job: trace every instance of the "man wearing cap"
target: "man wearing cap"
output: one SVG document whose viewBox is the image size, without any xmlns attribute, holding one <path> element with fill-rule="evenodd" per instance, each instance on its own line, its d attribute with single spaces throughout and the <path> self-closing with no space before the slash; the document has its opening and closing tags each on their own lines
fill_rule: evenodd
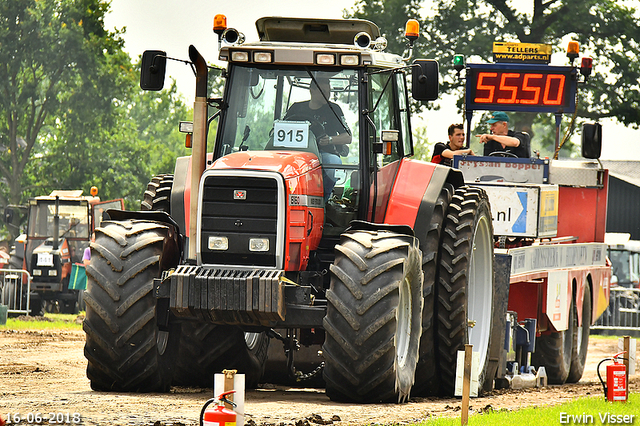
<svg viewBox="0 0 640 426">
<path fill-rule="evenodd" d="M 490 124 L 490 134 L 475 135 L 480 138 L 480 143 L 485 145 L 483 154 L 487 156 L 494 152 L 504 152 L 512 154 L 520 158 L 530 158 L 529 134 L 521 132 L 517 132 L 508 129 L 509 116 L 506 113 L 500 111 L 492 113 L 491 118 L 486 122 Z"/>
</svg>

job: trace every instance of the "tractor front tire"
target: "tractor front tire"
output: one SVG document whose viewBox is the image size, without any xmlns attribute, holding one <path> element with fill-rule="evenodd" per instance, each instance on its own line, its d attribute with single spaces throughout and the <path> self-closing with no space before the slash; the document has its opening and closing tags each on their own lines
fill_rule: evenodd
<svg viewBox="0 0 640 426">
<path fill-rule="evenodd" d="M 464 350 L 465 344 L 473 344 L 473 352 L 479 352 L 479 372 L 478 383 L 480 389 L 486 389 L 487 382 L 494 379 L 489 371 L 490 361 L 500 356 L 501 345 L 492 344 L 494 338 L 504 342 L 504 330 L 499 321 L 501 315 L 494 315 L 494 311 L 505 308 L 504 292 L 498 292 L 493 275 L 493 230 L 488 197 L 483 189 L 464 186 L 457 189 L 452 197 L 445 220 L 442 242 L 441 256 L 436 287 L 436 312 L 437 316 L 436 337 L 441 394 L 451 397 L 454 393 L 458 351 Z"/>
<path fill-rule="evenodd" d="M 336 248 L 336 257 L 330 268 L 332 273 L 330 287 L 327 293 L 327 312 L 323 322 L 326 338 L 323 347 L 325 366 L 323 374 L 329 398 L 336 401 L 350 401 L 363 403 L 388 402 L 403 402 L 408 399 L 414 380 L 420 342 L 423 299 L 422 288 L 421 254 L 416 237 L 385 231 L 373 231 L 353 230 L 342 233 L 340 243 Z"/>
<path fill-rule="evenodd" d="M 162 223 L 133 220 L 121 221 L 106 221 L 97 229 L 95 242 L 91 243 L 91 262 L 87 269 L 87 291 L 83 294 L 87 309 L 83 328 L 86 334 L 85 355 L 88 361 L 87 376 L 90 380 L 92 389 L 102 391 L 147 392 L 167 392 L 171 383 L 174 352 L 177 347 L 173 332 L 160 331 L 156 323 L 156 300 L 153 295 L 153 280 L 160 277 L 163 267 L 173 267 L 176 263 L 163 254 L 172 238 L 167 238 L 171 229 Z"/>
</svg>

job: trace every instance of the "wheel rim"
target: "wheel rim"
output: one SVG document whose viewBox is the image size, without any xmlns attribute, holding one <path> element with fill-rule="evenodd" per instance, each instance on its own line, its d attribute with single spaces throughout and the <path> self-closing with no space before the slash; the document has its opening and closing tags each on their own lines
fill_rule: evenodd
<svg viewBox="0 0 640 426">
<path fill-rule="evenodd" d="M 403 368 L 407 359 L 410 339 L 411 335 L 411 285 L 408 279 L 406 277 L 402 281 L 399 288 L 399 296 L 398 307 L 396 316 L 397 320 L 396 343 L 396 356 L 398 367 Z"/>
<path fill-rule="evenodd" d="M 244 335 L 245 342 L 247 346 L 250 350 L 254 349 L 257 346 L 260 336 L 261 333 L 247 332 L 245 332 Z"/>
<path fill-rule="evenodd" d="M 493 288 L 492 239 L 490 229 L 490 225 L 486 216 L 482 215 L 479 220 L 475 231 L 469 271 L 468 289 L 469 295 L 468 299 L 469 343 L 473 345 L 474 351 L 479 353 L 479 363 L 480 369 L 485 364 L 488 348 L 491 329 Z"/>
<path fill-rule="evenodd" d="M 577 351 L 581 351 L 583 339 L 583 325 L 578 325 L 577 328 Z M 582 318 L 584 323 L 585 318 L 584 315 L 584 308 L 583 310 L 583 314 Z M 576 321 L 578 320 L 576 315 Z M 583 305 L 584 307 L 584 303 L 583 301 Z"/>
</svg>

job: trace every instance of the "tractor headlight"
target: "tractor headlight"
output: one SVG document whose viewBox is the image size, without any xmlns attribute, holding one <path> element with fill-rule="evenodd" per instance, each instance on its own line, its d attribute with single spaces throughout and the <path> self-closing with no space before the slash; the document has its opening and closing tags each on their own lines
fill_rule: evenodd
<svg viewBox="0 0 640 426">
<path fill-rule="evenodd" d="M 245 51 L 232 51 L 231 54 L 231 60 L 235 62 L 248 62 L 249 60 L 249 52 Z"/>
<path fill-rule="evenodd" d="M 48 271 L 48 275 L 51 276 L 57 276 L 57 271 L 56 269 L 52 269 Z"/>
<path fill-rule="evenodd" d="M 249 250 L 255 252 L 264 252 L 269 251 L 269 239 L 267 238 L 251 238 L 249 241 Z"/>
<path fill-rule="evenodd" d="M 33 271 L 33 275 L 36 276 L 40 276 L 42 275 L 42 271 L 38 269 L 34 269 Z"/>
<path fill-rule="evenodd" d="M 223 251 L 228 250 L 229 246 L 227 237 L 219 236 L 210 236 L 208 239 L 208 247 L 210 250 L 214 250 Z"/>
</svg>

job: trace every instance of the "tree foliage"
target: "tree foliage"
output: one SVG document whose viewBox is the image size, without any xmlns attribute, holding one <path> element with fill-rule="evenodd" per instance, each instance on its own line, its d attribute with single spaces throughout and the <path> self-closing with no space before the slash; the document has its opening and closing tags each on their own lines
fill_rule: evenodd
<svg viewBox="0 0 640 426">
<path fill-rule="evenodd" d="M 0 2 L 0 178 L 5 184 L 0 189 L 0 206 L 23 203 L 31 196 L 45 195 L 54 189 L 83 189 L 87 194 L 91 186 L 98 186 L 101 199 L 125 198 L 126 208 L 137 209 L 147 183 L 153 173 L 172 171 L 176 155 L 185 155 L 184 137 L 178 133 L 178 118 L 189 119 L 189 111 L 177 94 L 175 84 L 162 92 L 145 93 L 138 86 L 139 68 L 123 50 L 122 30 L 107 31 L 104 27 L 104 18 L 109 9 L 109 3 L 103 0 L 12 0 Z"/>
<path fill-rule="evenodd" d="M 405 25 L 408 19 L 416 19 L 419 15 L 421 0 L 359 0 L 354 9 L 345 15 L 357 18 L 370 20 L 380 27 L 382 35 L 387 39 L 388 45 L 386 50 L 398 54 L 402 54 L 406 49 L 407 44 L 404 35 Z"/>
<path fill-rule="evenodd" d="M 130 68 L 127 56 L 122 53 L 122 41 L 118 33 L 105 31 L 103 21 L 108 4 L 93 0 L 13 0 L 0 3 L 0 144 L 2 151 L 0 158 L 0 173 L 8 188 L 0 194 L 0 201 L 17 204 L 48 179 L 25 175 L 25 171 L 37 167 L 33 160 L 37 153 L 39 163 L 48 158 L 51 151 L 45 142 L 50 142 L 56 137 L 54 129 L 62 127 L 75 129 L 75 133 L 57 142 L 70 144 L 66 149 L 70 151 L 94 130 L 115 126 L 113 113 L 114 101 L 126 95 L 118 88 L 125 88 L 121 81 L 131 74 L 120 70 Z M 53 138 L 41 139 L 46 126 Z"/>
<path fill-rule="evenodd" d="M 457 94 L 458 107 L 462 107 L 462 90 L 463 80 L 457 79 L 452 65 L 454 54 L 463 54 L 467 58 L 488 62 L 492 60 L 492 42 L 497 41 L 551 44 L 556 52 L 564 51 L 568 39 L 579 41 L 583 54 L 594 57 L 594 73 L 580 91 L 578 107 L 578 118 L 594 120 L 611 117 L 627 125 L 638 126 L 640 122 L 640 64 L 637 60 L 640 50 L 640 27 L 635 9 L 615 0 L 530 0 L 526 1 L 484 0 L 435 0 L 432 13 L 421 18 L 422 36 L 417 43 L 415 57 L 433 58 L 439 60 L 441 76 L 441 93 Z M 415 0 L 358 0 L 352 16 L 372 20 L 380 25 L 384 34 L 399 34 L 398 26 L 401 19 L 418 18 L 418 14 L 412 15 L 421 3 Z M 530 128 L 542 120 L 531 116 L 521 121 L 522 126 Z M 394 52 L 403 51 L 396 46 Z"/>
</svg>

